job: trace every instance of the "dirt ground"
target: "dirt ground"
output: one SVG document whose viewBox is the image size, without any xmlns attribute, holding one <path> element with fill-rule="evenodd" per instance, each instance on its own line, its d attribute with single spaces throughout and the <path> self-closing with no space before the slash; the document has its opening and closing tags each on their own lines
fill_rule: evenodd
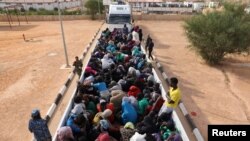
<svg viewBox="0 0 250 141">
<path fill-rule="evenodd" d="M 39 108 L 43 118 L 56 97 L 59 90 L 63 85 L 67 79 L 71 69 L 59 69 L 65 62 L 65 58 L 62 41 L 60 26 L 59 22 L 31 22 L 28 24 L 22 23 L 21 27 L 15 26 L 11 31 L 6 23 L 0 23 L 0 104 L 1 102 L 0 111 L 1 114 L 0 119 L 0 140 L 7 141 L 27 141 L 31 139 L 32 135 L 28 130 L 28 122 L 30 118 L 30 114 L 33 108 Z M 80 56 L 84 49 L 90 41 L 97 30 L 101 25 L 101 21 L 89 21 L 64 21 L 64 27 L 65 35 L 69 59 L 69 63 L 72 64 L 76 55 Z M 25 34 L 27 41 L 24 41 L 22 35 Z"/>
<path fill-rule="evenodd" d="M 18 140 L 22 141 L 31 139 L 32 135 L 27 128 L 28 121 L 30 118 L 30 113 L 33 108 L 40 108 L 43 118 L 61 87 L 67 78 L 71 70 L 59 69 L 65 62 L 63 47 L 60 31 L 60 27 L 58 22 L 32 22 L 27 25 L 15 27 L 11 31 L 6 24 L 0 23 L 0 111 L 1 115 L 0 120 L 0 139 L 6 141 L 14 141 Z M 250 95 L 247 94 L 250 89 L 250 56 L 237 55 L 229 56 L 222 65 L 215 67 L 208 66 L 191 50 L 187 48 L 188 43 L 181 26 L 183 22 L 167 21 L 139 21 L 138 24 L 143 28 L 144 36 L 150 33 L 155 43 L 155 48 L 154 53 L 160 61 L 169 76 L 177 76 L 180 81 L 180 87 L 183 95 L 182 99 L 189 112 L 196 112 L 197 116 L 191 116 L 205 138 L 207 137 L 207 124 L 250 124 Z M 74 60 L 74 56 L 80 55 L 96 31 L 100 26 L 102 22 L 94 21 L 66 21 L 64 25 L 70 65 Z M 22 35 L 24 33 L 28 42 L 23 41 Z"/>
<path fill-rule="evenodd" d="M 250 97 L 249 93 L 250 89 L 250 56 L 236 55 L 228 56 L 224 63 L 216 67 L 212 67 L 205 64 L 199 56 L 187 47 L 189 44 L 184 34 L 183 27 L 182 29 L 183 22 L 170 21 L 166 22 L 154 21 L 140 21 L 136 23 L 143 28 L 144 36 L 145 39 L 149 32 L 154 41 L 155 45 L 154 53 L 155 55 L 163 66 L 165 71 L 170 76 L 176 76 L 180 81 L 179 85 L 182 92 L 182 99 L 189 113 L 194 112 L 198 115 L 192 117 L 192 118 L 206 140 L 207 138 L 207 124 L 250 124 Z"/>
</svg>

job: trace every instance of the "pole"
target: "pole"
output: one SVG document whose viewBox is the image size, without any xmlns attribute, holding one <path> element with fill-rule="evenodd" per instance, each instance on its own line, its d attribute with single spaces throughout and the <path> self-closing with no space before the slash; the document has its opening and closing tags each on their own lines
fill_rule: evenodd
<svg viewBox="0 0 250 141">
<path fill-rule="evenodd" d="M 61 31 L 63 40 L 64 50 L 66 62 L 66 67 L 70 67 L 68 59 L 68 57 L 66 45 L 64 33 L 63 25 L 61 17 L 60 5 L 59 0 L 57 0 L 58 8 L 59 19 L 61 27 Z"/>
<path fill-rule="evenodd" d="M 15 9 L 16 14 L 19 25 L 20 27 L 20 21 L 18 15 L 18 11 L 19 10 Z"/>
<path fill-rule="evenodd" d="M 27 25 L 28 23 L 27 16 L 26 15 L 26 11 L 24 14 Z"/>
<path fill-rule="evenodd" d="M 12 29 L 11 23 L 9 18 L 9 14 L 7 9 L 4 10 L 6 10 L 6 14 L 9 24 L 10 28 Z"/>
</svg>

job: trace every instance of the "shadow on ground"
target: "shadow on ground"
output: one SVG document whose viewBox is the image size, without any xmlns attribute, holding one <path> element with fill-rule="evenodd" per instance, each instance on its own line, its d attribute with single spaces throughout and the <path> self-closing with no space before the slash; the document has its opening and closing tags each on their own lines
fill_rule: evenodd
<svg viewBox="0 0 250 141">
<path fill-rule="evenodd" d="M 10 28 L 10 26 L 6 24 L 7 25 L 0 25 L 0 31 L 26 31 L 31 29 L 37 27 L 37 25 L 31 25 L 24 23 L 26 24 L 21 24 L 20 26 L 18 25 L 12 25 Z"/>
</svg>

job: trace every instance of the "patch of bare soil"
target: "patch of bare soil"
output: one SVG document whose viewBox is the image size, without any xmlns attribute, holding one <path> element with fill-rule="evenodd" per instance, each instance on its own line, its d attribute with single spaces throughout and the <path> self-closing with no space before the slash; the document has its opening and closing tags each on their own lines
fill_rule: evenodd
<svg viewBox="0 0 250 141">
<path fill-rule="evenodd" d="M 184 34 L 184 31 L 182 27 L 183 22 L 173 21 L 138 21 L 137 24 L 142 27 L 145 40 L 148 33 L 151 35 L 155 44 L 154 53 L 155 55 L 163 66 L 165 71 L 170 77 L 175 76 L 180 80 L 179 85 L 182 91 L 182 99 L 189 112 L 196 112 L 197 116 L 191 116 L 195 123 L 200 130 L 205 139 L 207 139 L 207 124 L 250 124 L 250 97 L 249 93 L 250 89 L 250 69 L 248 65 L 250 57 L 247 55 L 232 55 L 221 65 L 216 67 L 212 67 L 208 65 L 192 50 L 187 47 L 189 44 Z M 241 65 L 233 65 L 230 63 L 241 63 Z M 230 60 L 235 60 L 231 62 Z"/>
<path fill-rule="evenodd" d="M 0 138 L 4 141 L 26 141 L 31 139 L 32 135 L 28 130 L 28 122 L 30 118 L 30 113 L 33 108 L 39 108 L 41 111 L 41 115 L 44 116 L 57 95 L 58 91 L 67 79 L 71 69 L 65 70 L 59 69 L 65 63 L 65 59 L 59 22 L 31 22 L 27 24 L 22 23 L 20 27 L 16 25 L 11 29 L 3 24 L 0 24 L 0 101 L 1 105 L 0 110 L 1 115 L 0 120 Z M 101 26 L 101 21 L 89 21 L 86 20 L 82 21 L 65 21 L 64 24 L 65 35 L 69 59 L 71 65 L 76 55 L 80 56 L 84 49 L 93 37 L 97 30 Z M 24 33 L 27 41 L 23 41 L 23 35 Z"/>
</svg>

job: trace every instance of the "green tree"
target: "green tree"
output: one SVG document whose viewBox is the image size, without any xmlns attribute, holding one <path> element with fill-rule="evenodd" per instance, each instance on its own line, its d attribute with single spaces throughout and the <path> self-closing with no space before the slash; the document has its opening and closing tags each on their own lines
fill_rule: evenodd
<svg viewBox="0 0 250 141">
<path fill-rule="evenodd" d="M 37 11 L 35 8 L 31 7 L 30 6 L 29 11 L 33 11 L 33 12 Z"/>
<path fill-rule="evenodd" d="M 99 8 L 100 10 L 101 14 L 104 8 L 102 1 L 103 0 L 88 0 L 85 4 L 85 6 L 88 10 L 88 12 L 91 16 L 92 19 L 95 19 L 95 15 L 99 12 Z"/>
<path fill-rule="evenodd" d="M 198 52 L 198 53 L 207 63 L 212 64 L 217 64 L 223 59 L 226 54 L 233 53 L 239 53 L 249 51 L 250 41 L 250 20 L 249 16 L 244 11 L 244 6 L 239 4 L 233 3 L 224 3 L 224 11 L 216 11 L 192 17 L 191 19 L 185 21 L 184 29 L 186 30 L 186 34 L 191 44 L 191 48 Z"/>
</svg>

